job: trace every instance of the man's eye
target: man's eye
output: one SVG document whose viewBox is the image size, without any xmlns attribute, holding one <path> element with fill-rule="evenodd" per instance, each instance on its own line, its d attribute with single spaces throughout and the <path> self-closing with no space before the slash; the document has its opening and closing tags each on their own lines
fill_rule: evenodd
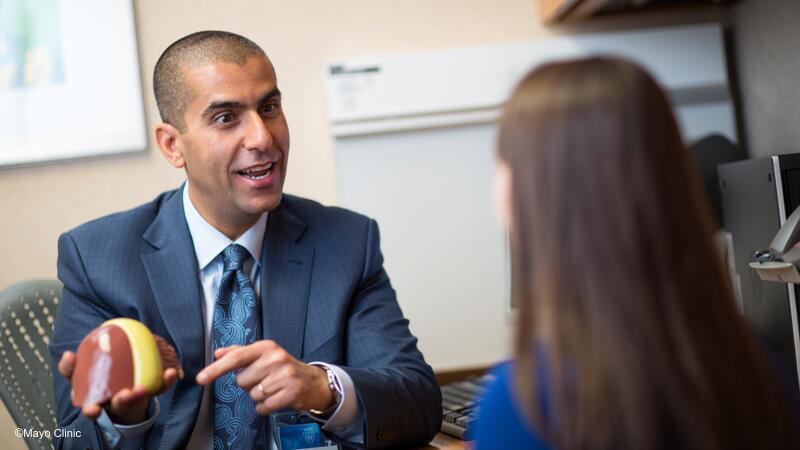
<svg viewBox="0 0 800 450">
<path fill-rule="evenodd" d="M 272 114 L 278 111 L 280 105 L 276 104 L 267 104 L 262 107 L 262 112 L 266 114 Z"/>
<path fill-rule="evenodd" d="M 234 115 L 230 113 L 223 113 L 225 114 L 221 114 L 215 118 L 215 122 L 219 123 L 220 124 L 226 124 L 231 123 L 234 119 Z"/>
</svg>

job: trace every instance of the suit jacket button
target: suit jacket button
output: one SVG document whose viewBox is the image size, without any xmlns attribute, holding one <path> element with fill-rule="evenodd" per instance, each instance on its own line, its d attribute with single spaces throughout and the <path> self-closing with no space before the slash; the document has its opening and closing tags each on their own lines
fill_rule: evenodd
<svg viewBox="0 0 800 450">
<path fill-rule="evenodd" d="M 379 441 L 388 442 L 393 440 L 394 438 L 394 432 L 389 430 L 383 430 L 379 429 L 377 432 L 377 438 Z"/>
</svg>

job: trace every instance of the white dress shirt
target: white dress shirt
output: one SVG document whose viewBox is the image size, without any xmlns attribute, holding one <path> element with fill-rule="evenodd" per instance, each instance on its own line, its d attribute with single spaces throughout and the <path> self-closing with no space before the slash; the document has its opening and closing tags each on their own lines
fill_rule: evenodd
<svg viewBox="0 0 800 450">
<path fill-rule="evenodd" d="M 259 220 L 235 241 L 231 240 L 208 223 L 197 211 L 190 199 L 187 180 L 183 188 L 183 198 L 184 212 L 196 254 L 202 291 L 202 304 L 205 326 L 205 365 L 214 362 L 210 344 L 214 307 L 223 269 L 222 251 L 235 242 L 247 249 L 251 256 L 243 265 L 243 271 L 249 275 L 257 296 L 260 296 L 260 279 L 262 271 L 260 257 L 266 228 L 268 213 L 264 213 Z M 355 442 L 363 442 L 363 419 L 352 379 L 344 370 L 336 366 L 320 362 L 314 362 L 310 364 L 330 368 L 336 376 L 338 384 L 342 389 L 342 397 L 334 412 L 326 419 L 317 419 L 325 430 L 335 433 L 339 438 Z M 151 427 L 160 410 L 158 400 L 154 398 L 146 421 L 139 424 L 126 426 L 112 423 L 103 409 L 97 423 L 103 431 L 106 442 L 113 446 L 119 443 L 122 448 L 138 448 L 143 445 L 146 431 Z M 192 449 L 213 449 L 213 403 L 212 390 L 208 385 L 204 387 L 198 418 L 186 448 Z M 267 427 L 268 440 L 272 448 L 277 448 Z"/>
</svg>

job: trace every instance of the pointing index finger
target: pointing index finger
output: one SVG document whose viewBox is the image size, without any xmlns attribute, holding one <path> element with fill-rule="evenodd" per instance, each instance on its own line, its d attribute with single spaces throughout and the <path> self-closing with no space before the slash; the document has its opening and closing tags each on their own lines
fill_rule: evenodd
<svg viewBox="0 0 800 450">
<path fill-rule="evenodd" d="M 230 371 L 248 366 L 250 364 L 258 358 L 259 354 L 256 348 L 252 345 L 237 348 L 224 354 L 224 356 L 206 367 L 197 375 L 196 380 L 201 385 L 209 384 L 221 376 Z"/>
</svg>

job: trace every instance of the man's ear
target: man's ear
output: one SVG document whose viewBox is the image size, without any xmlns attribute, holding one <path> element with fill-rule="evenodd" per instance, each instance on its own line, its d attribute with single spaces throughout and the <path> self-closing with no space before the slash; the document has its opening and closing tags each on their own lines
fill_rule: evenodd
<svg viewBox="0 0 800 450">
<path fill-rule="evenodd" d="M 177 168 L 183 168 L 186 163 L 182 146 L 178 138 L 181 133 L 173 126 L 167 123 L 161 122 L 155 126 L 155 136 L 156 142 L 162 154 L 170 164 Z"/>
</svg>

